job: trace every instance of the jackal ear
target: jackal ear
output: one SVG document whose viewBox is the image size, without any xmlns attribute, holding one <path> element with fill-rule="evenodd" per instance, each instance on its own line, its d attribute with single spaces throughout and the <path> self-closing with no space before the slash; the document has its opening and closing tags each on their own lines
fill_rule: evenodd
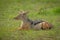
<svg viewBox="0 0 60 40">
<path fill-rule="evenodd" d="M 21 14 L 25 15 L 29 13 L 29 11 L 22 11 L 22 10 L 18 13 Z"/>
</svg>

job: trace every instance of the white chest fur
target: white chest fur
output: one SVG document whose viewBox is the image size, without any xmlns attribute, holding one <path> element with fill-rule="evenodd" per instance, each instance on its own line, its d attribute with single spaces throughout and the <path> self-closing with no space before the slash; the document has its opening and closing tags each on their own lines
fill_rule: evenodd
<svg viewBox="0 0 60 40">
<path fill-rule="evenodd" d="M 23 21 L 21 21 L 21 28 L 23 24 Z"/>
</svg>

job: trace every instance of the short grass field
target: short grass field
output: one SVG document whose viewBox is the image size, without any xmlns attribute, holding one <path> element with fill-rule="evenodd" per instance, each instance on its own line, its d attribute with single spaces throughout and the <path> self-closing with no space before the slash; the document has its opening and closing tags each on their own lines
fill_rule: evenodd
<svg viewBox="0 0 60 40">
<path fill-rule="evenodd" d="M 0 40 L 60 40 L 60 0 L 0 0 Z M 50 30 L 38 30 L 40 31 L 33 30 L 29 30 L 25 31 L 27 30 L 23 31 L 16 29 L 20 26 L 21 22 L 20 20 L 14 20 L 14 16 L 15 17 L 19 14 L 18 11 L 20 10 L 24 10 L 29 11 L 28 16 L 29 18 L 33 20 L 40 19 L 47 21 L 52 24 L 53 24 L 53 28 Z"/>
</svg>

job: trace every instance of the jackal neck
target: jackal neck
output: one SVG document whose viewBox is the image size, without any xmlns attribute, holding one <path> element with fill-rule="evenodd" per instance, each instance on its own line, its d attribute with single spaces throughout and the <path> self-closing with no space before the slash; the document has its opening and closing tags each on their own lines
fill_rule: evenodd
<svg viewBox="0 0 60 40">
<path fill-rule="evenodd" d="M 28 23 L 26 22 L 31 22 L 31 20 L 26 16 L 25 15 L 22 19 L 23 22 Z"/>
</svg>

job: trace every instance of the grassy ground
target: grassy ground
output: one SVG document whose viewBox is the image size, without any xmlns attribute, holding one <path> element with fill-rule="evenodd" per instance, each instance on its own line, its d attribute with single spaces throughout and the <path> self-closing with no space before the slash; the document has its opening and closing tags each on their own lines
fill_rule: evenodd
<svg viewBox="0 0 60 40">
<path fill-rule="evenodd" d="M 0 40 L 60 40 L 60 0 L 23 0 L 25 1 L 21 0 L 0 0 Z M 55 26 L 50 30 L 42 30 L 36 31 L 34 30 L 22 31 L 16 29 L 19 27 L 21 21 L 19 19 L 18 21 L 13 19 L 17 14 L 18 16 L 18 11 L 20 10 L 27 10 L 31 13 L 28 14 L 29 18 L 34 19 L 32 20 L 37 19 L 42 19 L 47 21 L 53 24 Z"/>
</svg>

